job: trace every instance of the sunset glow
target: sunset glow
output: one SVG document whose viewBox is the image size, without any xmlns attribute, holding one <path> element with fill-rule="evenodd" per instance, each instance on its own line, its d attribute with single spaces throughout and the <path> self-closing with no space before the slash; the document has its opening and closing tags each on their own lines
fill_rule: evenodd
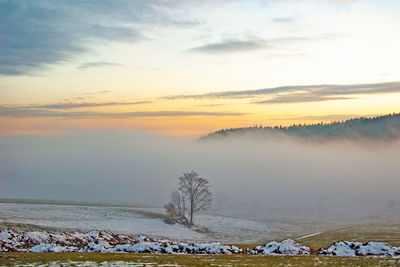
<svg viewBox="0 0 400 267">
<path fill-rule="evenodd" d="M 398 68 L 400 39 L 397 33 L 400 26 L 400 1 L 376 1 L 370 0 L 348 1 L 311 0 L 297 1 L 260 0 L 256 1 L 217 1 L 212 3 L 195 1 L 135 1 L 54 3 L 42 1 L 0 1 L 0 23 L 8 27 L 1 27 L 0 82 L 0 134 L 56 134 L 78 130 L 133 129 L 168 135 L 201 135 L 223 128 L 263 125 L 269 126 L 336 121 L 356 117 L 398 112 L 400 98 L 400 72 Z"/>
</svg>

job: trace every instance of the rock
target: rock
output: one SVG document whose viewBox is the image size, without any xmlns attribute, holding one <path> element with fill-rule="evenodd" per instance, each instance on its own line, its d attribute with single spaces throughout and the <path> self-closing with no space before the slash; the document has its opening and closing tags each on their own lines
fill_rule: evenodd
<svg viewBox="0 0 400 267">
<path fill-rule="evenodd" d="M 251 254 L 272 255 L 309 255 L 310 253 L 310 248 L 299 244 L 290 239 L 288 239 L 279 243 L 274 241 L 268 243 L 262 246 L 258 246 L 251 250 Z"/>
<path fill-rule="evenodd" d="M 321 255 L 340 256 L 395 256 L 400 255 L 400 248 L 391 246 L 391 245 L 381 242 L 367 242 L 363 244 L 360 242 L 340 241 L 333 244 L 327 249 L 320 249 L 318 253 Z"/>
<path fill-rule="evenodd" d="M 6 252 L 11 251 L 42 252 L 123 252 L 146 253 L 186 254 L 235 254 L 243 251 L 234 246 L 226 246 L 219 243 L 212 243 L 192 244 L 180 243 L 168 240 L 156 240 L 143 236 L 136 237 L 128 235 L 117 234 L 106 231 L 91 231 L 87 233 L 74 232 L 74 233 L 63 232 L 59 233 L 50 233 L 38 231 L 26 232 L 15 232 L 11 230 L 2 230 L 0 233 L 0 251 Z"/>
</svg>

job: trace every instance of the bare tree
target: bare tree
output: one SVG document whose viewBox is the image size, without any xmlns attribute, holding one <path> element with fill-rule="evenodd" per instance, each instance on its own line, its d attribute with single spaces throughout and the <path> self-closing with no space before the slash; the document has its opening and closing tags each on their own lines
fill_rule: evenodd
<svg viewBox="0 0 400 267">
<path fill-rule="evenodd" d="M 193 226 L 193 217 L 194 213 L 202 210 L 206 210 L 210 205 L 212 200 L 212 196 L 209 183 L 207 179 L 200 177 L 198 173 L 191 171 L 192 172 L 183 173 L 183 177 L 179 177 L 179 187 L 178 189 L 181 193 L 183 198 L 188 206 L 189 218 L 189 227 Z"/>
<path fill-rule="evenodd" d="M 167 215 L 164 221 L 169 224 L 173 224 L 178 223 L 186 225 L 188 225 L 188 220 L 186 216 L 186 209 L 185 200 L 182 194 L 181 194 L 177 191 L 173 191 L 171 194 L 171 198 L 170 202 L 164 205 L 165 210 Z"/>
<path fill-rule="evenodd" d="M 175 224 L 177 221 L 177 212 L 175 206 L 170 202 L 166 204 L 165 203 L 164 207 L 166 211 L 167 216 L 164 218 L 164 222 L 168 224 Z"/>
<path fill-rule="evenodd" d="M 186 211 L 185 200 L 183 196 L 177 191 L 173 191 L 171 195 L 171 200 L 172 204 L 176 207 L 178 217 L 185 217 L 186 215 Z"/>
</svg>

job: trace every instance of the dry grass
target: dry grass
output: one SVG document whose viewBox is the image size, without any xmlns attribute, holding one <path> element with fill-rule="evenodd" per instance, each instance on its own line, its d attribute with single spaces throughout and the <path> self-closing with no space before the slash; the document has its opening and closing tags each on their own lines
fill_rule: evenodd
<svg viewBox="0 0 400 267">
<path fill-rule="evenodd" d="M 316 250 L 319 248 L 326 248 L 335 242 L 341 240 L 365 242 L 370 241 L 381 242 L 385 242 L 393 246 L 400 246 L 400 224 L 367 224 L 365 225 L 360 225 L 348 226 L 332 230 L 326 231 L 318 235 L 303 239 L 298 241 L 300 243 L 308 246 L 312 249 Z"/>
</svg>

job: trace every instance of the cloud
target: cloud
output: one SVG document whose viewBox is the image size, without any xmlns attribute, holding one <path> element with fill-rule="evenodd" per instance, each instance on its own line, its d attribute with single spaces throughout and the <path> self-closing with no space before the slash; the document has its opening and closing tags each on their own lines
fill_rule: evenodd
<svg viewBox="0 0 400 267">
<path fill-rule="evenodd" d="M 290 23 L 296 21 L 296 18 L 294 17 L 279 17 L 272 19 L 272 22 L 275 23 Z"/>
<path fill-rule="evenodd" d="M 138 101 L 134 102 L 113 102 L 93 103 L 87 103 L 89 102 L 83 103 L 75 103 L 71 102 L 67 103 L 60 103 L 41 105 L 34 105 L 22 107 L 19 108 L 30 108 L 37 109 L 35 108 L 50 109 L 66 109 L 79 108 L 92 107 L 113 106 L 135 105 L 152 103 L 152 101 Z"/>
<path fill-rule="evenodd" d="M 191 52 L 211 54 L 224 54 L 262 50 L 270 49 L 271 50 L 276 49 L 279 45 L 279 49 L 284 45 L 300 42 L 322 40 L 331 40 L 341 36 L 338 34 L 322 34 L 315 36 L 288 36 L 276 38 L 264 39 L 258 39 L 258 38 L 246 40 L 234 39 L 224 40 L 219 42 L 211 43 L 191 48 L 186 51 Z"/>
<path fill-rule="evenodd" d="M 81 101 L 86 100 L 87 102 L 87 99 L 93 98 L 93 96 L 101 95 L 110 93 L 112 91 L 110 90 L 102 90 L 98 91 L 93 91 L 82 93 L 81 95 L 70 97 L 64 99 L 65 102 L 70 102 Z"/>
<path fill-rule="evenodd" d="M 246 41 L 234 40 L 228 40 L 220 42 L 208 44 L 201 46 L 195 47 L 188 50 L 190 52 L 196 52 L 212 54 L 226 53 L 239 52 L 244 52 L 248 51 L 264 49 L 267 47 L 267 43 L 262 40 L 250 40 Z"/>
<path fill-rule="evenodd" d="M 266 104 L 281 103 L 296 103 L 322 101 L 345 99 L 355 99 L 350 95 L 373 94 L 379 94 L 400 93 L 400 82 L 389 82 L 385 83 L 358 84 L 340 85 L 308 85 L 288 86 L 251 90 L 229 91 L 207 93 L 207 94 L 165 96 L 164 99 L 168 99 L 172 100 L 177 99 L 195 99 L 244 98 L 258 98 L 265 96 L 270 98 L 263 100 L 258 100 L 252 103 Z"/>
<path fill-rule="evenodd" d="M 291 94 L 287 95 L 277 96 L 270 99 L 260 101 L 256 101 L 252 103 L 263 104 L 270 104 L 289 103 L 294 103 L 315 102 L 327 101 L 336 100 L 343 100 L 354 99 L 354 97 L 343 97 L 323 96 L 308 94 Z"/>
<path fill-rule="evenodd" d="M 215 107 L 224 106 L 227 104 L 218 103 L 216 104 L 209 104 L 195 105 L 198 107 Z"/>
<path fill-rule="evenodd" d="M 362 0 L 321 0 L 323 1 L 335 3 L 346 3 L 359 2 Z M 303 2 L 308 0 L 275 0 L 273 1 L 282 2 Z"/>
<path fill-rule="evenodd" d="M 18 107 L 14 107 L 0 106 L 0 116 L 19 117 L 50 117 L 73 118 L 123 118 L 146 117 L 177 117 L 200 116 L 239 116 L 246 115 L 246 113 L 232 112 L 214 112 L 192 111 L 147 111 L 125 112 L 114 113 L 102 112 L 79 111 L 77 112 L 66 112 L 54 111 L 43 109 L 22 108 Z"/>
<path fill-rule="evenodd" d="M 84 63 L 78 66 L 77 68 L 83 70 L 90 68 L 97 67 L 111 66 L 112 67 L 118 66 L 122 66 L 121 64 L 110 62 L 106 62 L 100 61 L 98 62 L 90 62 Z"/>
<path fill-rule="evenodd" d="M 106 94 L 111 92 L 111 90 L 102 90 L 98 91 L 93 91 L 84 93 L 84 95 L 93 95 Z"/>
<path fill-rule="evenodd" d="M 94 1 L 62 0 L 56 2 L 47 0 L 35 1 L 11 1 L 5 0 L 0 2 L 0 41 L 1 45 L 0 54 L 0 74 L 7 75 L 16 75 L 29 74 L 36 70 L 44 69 L 56 64 L 69 61 L 76 55 L 90 51 L 90 45 L 94 43 L 116 42 L 135 43 L 146 39 L 142 32 L 146 26 L 160 25 L 182 27 L 188 25 L 193 25 L 194 22 L 181 20 L 175 13 L 174 5 L 161 1 L 149 0 L 145 1 L 103 0 Z"/>
<path fill-rule="evenodd" d="M 362 1 L 360 0 L 328 0 L 329 2 L 340 3 L 349 3 Z"/>
<path fill-rule="evenodd" d="M 287 120 L 294 121 L 292 120 L 301 121 L 309 120 L 334 121 L 341 121 L 349 119 L 357 118 L 362 117 L 366 118 L 370 118 L 378 116 L 380 116 L 383 114 L 330 114 L 328 115 L 307 115 L 303 116 L 291 115 L 283 115 L 273 118 L 270 119 L 273 120 Z"/>
<path fill-rule="evenodd" d="M 300 86 L 281 86 L 283 87 L 270 88 L 266 89 L 246 90 L 235 91 L 231 91 L 213 92 L 204 94 L 184 95 L 178 95 L 166 96 L 162 98 L 171 100 L 178 99 L 201 99 L 224 98 L 250 98 L 254 96 L 261 95 L 274 94 L 282 92 L 289 92 Z"/>
</svg>

